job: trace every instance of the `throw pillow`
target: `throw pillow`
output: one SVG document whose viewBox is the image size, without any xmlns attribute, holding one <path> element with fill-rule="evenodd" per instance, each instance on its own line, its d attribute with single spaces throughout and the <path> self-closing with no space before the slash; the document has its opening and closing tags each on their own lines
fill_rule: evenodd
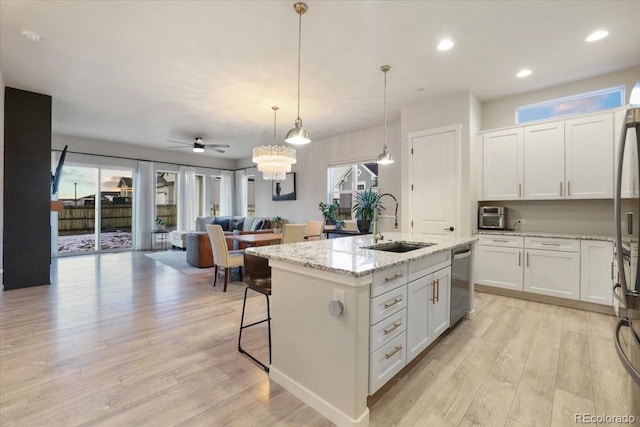
<svg viewBox="0 0 640 427">
<path fill-rule="evenodd" d="M 261 219 L 259 220 L 255 220 L 252 226 L 251 231 L 256 231 L 262 229 L 262 227 L 264 222 L 265 221 Z"/>
<path fill-rule="evenodd" d="M 219 219 L 216 218 L 215 222 L 214 220 L 214 224 L 220 225 L 222 227 L 223 231 L 231 231 L 229 225 L 229 219 Z"/>
<path fill-rule="evenodd" d="M 244 219 L 232 219 L 230 227 L 231 227 L 231 231 L 236 230 L 242 230 L 243 228 Z"/>
</svg>

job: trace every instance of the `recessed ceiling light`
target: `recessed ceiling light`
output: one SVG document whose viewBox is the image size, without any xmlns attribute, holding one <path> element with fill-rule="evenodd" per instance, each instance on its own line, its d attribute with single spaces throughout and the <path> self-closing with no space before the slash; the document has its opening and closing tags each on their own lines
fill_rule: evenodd
<svg viewBox="0 0 640 427">
<path fill-rule="evenodd" d="M 600 40 L 608 36 L 609 32 L 606 30 L 597 30 L 590 34 L 586 39 L 587 42 L 592 42 Z"/>
<path fill-rule="evenodd" d="M 523 78 L 531 75 L 532 73 L 533 72 L 529 69 L 522 69 L 515 75 L 519 78 Z"/>
<path fill-rule="evenodd" d="M 21 32 L 22 36 L 34 42 L 38 42 L 41 41 L 42 37 L 40 34 L 32 30 L 28 29 L 21 29 Z"/>
<path fill-rule="evenodd" d="M 448 39 L 442 39 L 437 46 L 437 49 L 441 51 L 447 51 L 451 49 L 454 45 L 454 43 L 452 40 Z"/>
</svg>

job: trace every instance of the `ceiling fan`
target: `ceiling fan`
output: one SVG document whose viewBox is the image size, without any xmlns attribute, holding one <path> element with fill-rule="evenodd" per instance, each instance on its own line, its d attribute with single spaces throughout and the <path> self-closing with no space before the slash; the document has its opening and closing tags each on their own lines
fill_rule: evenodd
<svg viewBox="0 0 640 427">
<path fill-rule="evenodd" d="M 170 148 L 183 148 L 192 147 L 193 152 L 200 153 L 204 152 L 206 148 L 221 153 L 225 153 L 225 150 L 222 150 L 218 147 L 226 148 L 231 147 L 227 144 L 219 144 L 205 143 L 201 137 L 196 137 L 194 143 L 188 143 L 179 141 L 171 140 L 166 140 L 169 142 L 180 144 L 182 145 L 180 146 L 167 147 Z"/>
</svg>

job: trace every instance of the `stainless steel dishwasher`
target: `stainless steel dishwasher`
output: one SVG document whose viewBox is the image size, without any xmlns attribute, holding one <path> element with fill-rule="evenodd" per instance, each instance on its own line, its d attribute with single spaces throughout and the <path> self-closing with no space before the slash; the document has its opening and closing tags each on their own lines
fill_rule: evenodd
<svg viewBox="0 0 640 427">
<path fill-rule="evenodd" d="M 469 309 L 470 299 L 470 289 L 469 285 L 470 277 L 471 246 L 467 246 L 457 248 L 452 251 L 452 272 L 450 318 L 450 326 L 452 327 L 457 322 L 464 317 Z"/>
</svg>

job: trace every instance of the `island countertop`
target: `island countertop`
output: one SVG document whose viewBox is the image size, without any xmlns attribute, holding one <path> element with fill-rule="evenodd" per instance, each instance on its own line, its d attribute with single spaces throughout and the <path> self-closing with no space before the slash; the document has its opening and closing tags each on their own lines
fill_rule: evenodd
<svg viewBox="0 0 640 427">
<path fill-rule="evenodd" d="M 360 277 L 410 261 L 418 259 L 469 244 L 478 240 L 476 236 L 463 237 L 387 232 L 378 244 L 393 241 L 435 243 L 431 246 L 403 253 L 396 253 L 362 248 L 374 244 L 372 235 L 367 235 L 329 239 L 288 244 L 256 247 L 247 249 L 249 253 L 273 260 L 282 261 L 310 268 L 356 277 Z"/>
</svg>

